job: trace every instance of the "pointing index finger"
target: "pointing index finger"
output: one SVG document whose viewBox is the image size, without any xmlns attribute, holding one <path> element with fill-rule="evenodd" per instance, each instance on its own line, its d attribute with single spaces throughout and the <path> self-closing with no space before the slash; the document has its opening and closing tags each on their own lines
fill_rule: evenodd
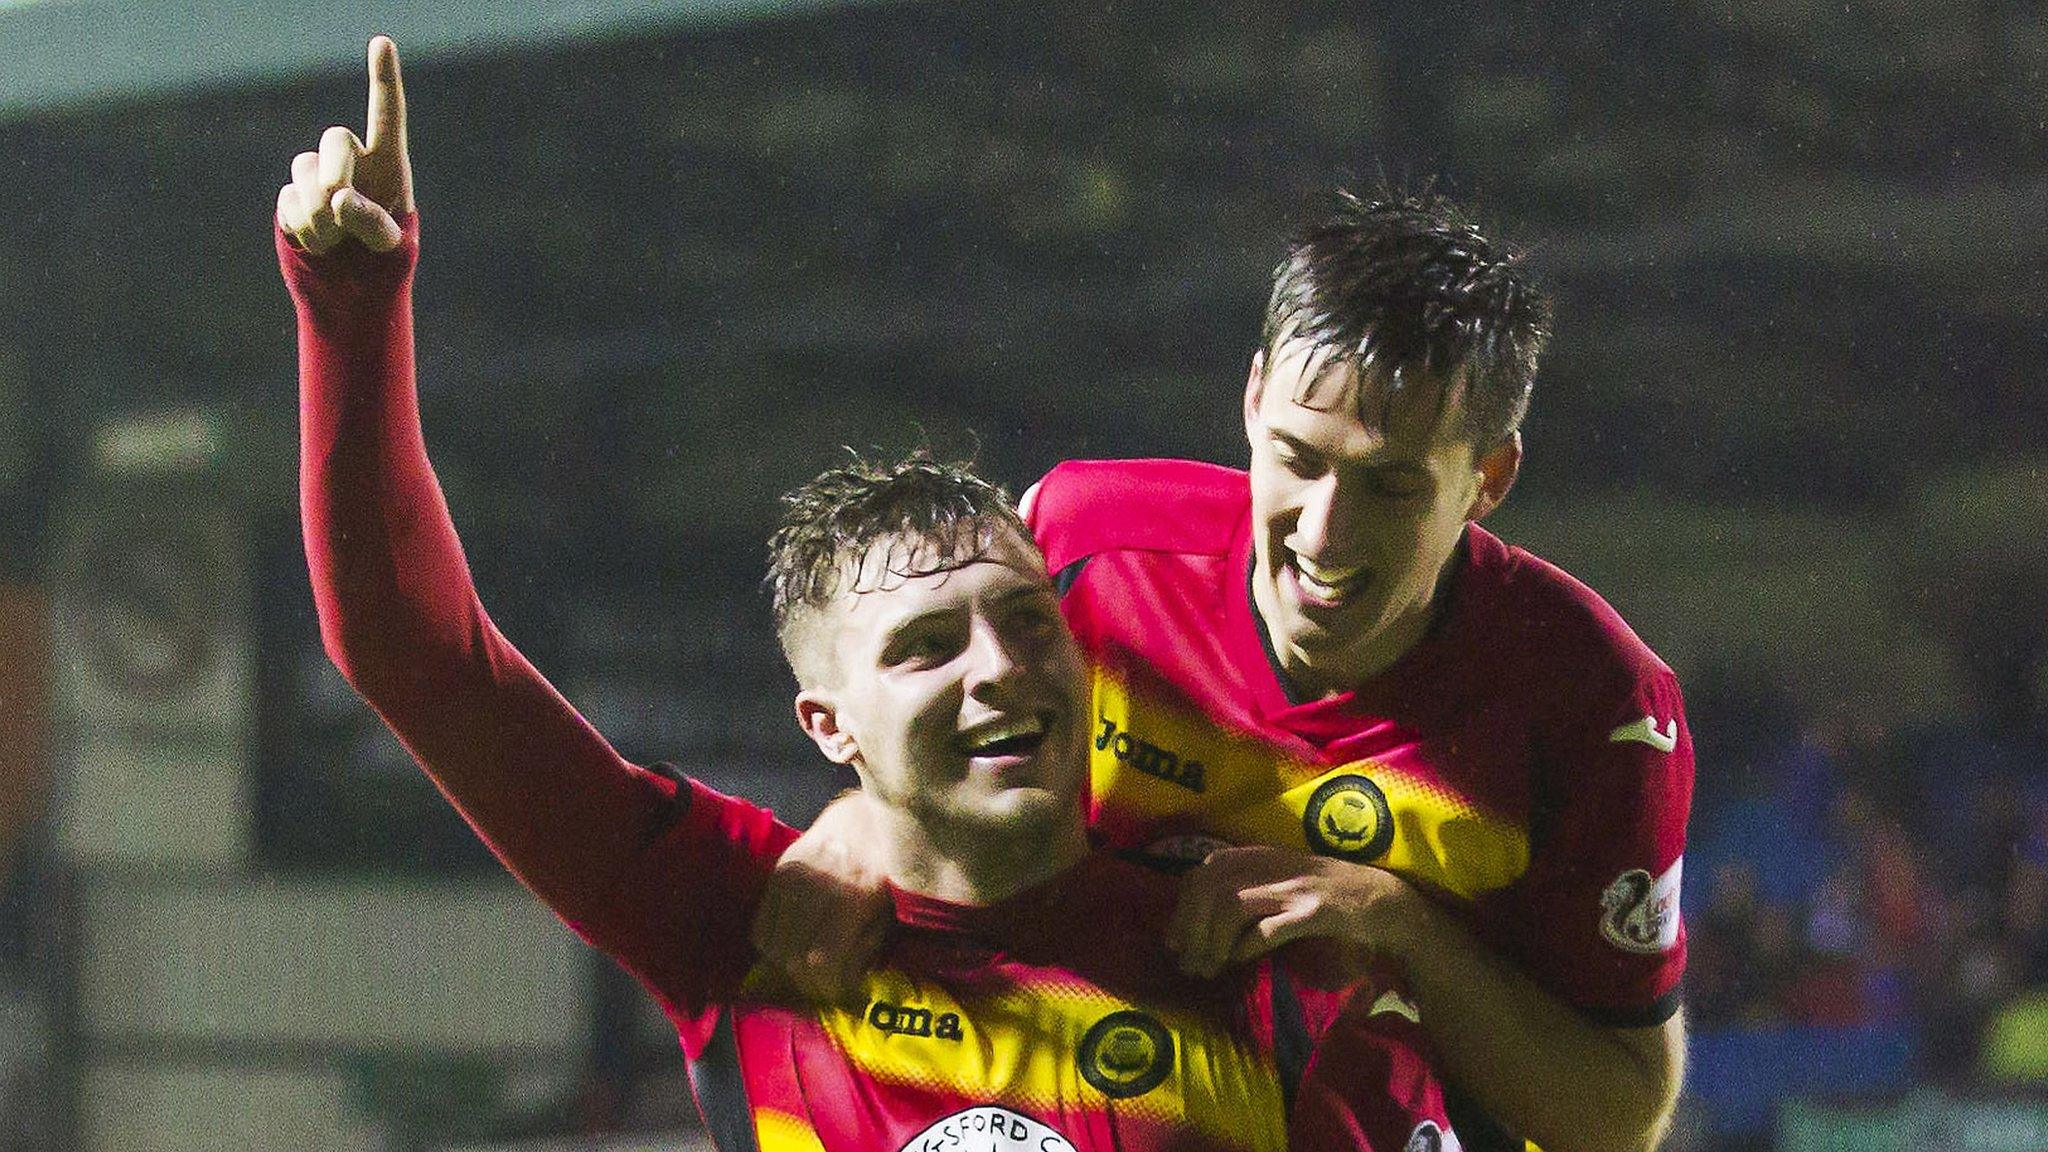
<svg viewBox="0 0 2048 1152">
<path fill-rule="evenodd" d="M 396 43 L 389 37 L 380 35 L 371 40 L 368 47 L 368 63 L 369 81 L 366 149 L 373 152 L 391 146 L 403 153 L 406 147 L 406 108 Z"/>
</svg>

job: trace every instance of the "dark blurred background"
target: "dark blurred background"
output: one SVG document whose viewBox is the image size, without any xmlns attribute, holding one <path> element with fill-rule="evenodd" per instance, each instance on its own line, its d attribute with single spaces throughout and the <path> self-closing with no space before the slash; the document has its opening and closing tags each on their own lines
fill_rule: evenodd
<svg viewBox="0 0 2048 1152">
<path fill-rule="evenodd" d="M 631 757 L 670 760 L 804 820 L 841 785 L 799 738 L 755 580 L 776 494 L 858 447 L 970 453 L 1015 491 L 1067 456 L 1177 455 L 1240 462 L 1239 400 L 1269 272 L 1291 227 L 1334 186 L 1431 179 L 1529 247 L 1559 298 L 1559 334 L 1539 384 L 1523 481 L 1494 526 L 1605 591 L 1687 683 L 1700 766 L 1686 877 L 1694 1067 L 1673 1149 L 2048 1148 L 2048 730 L 2042 706 L 2048 625 L 2048 385 L 2048 11 L 2037 4 L 1687 0 L 1667 5 L 1442 3 L 1417 12 L 1382 4 L 734 3 L 132 5 L 54 0 L 0 8 L 0 1149 L 679 1147 L 693 1121 L 672 1038 L 626 986 L 512 889 L 320 655 L 296 532 L 292 316 L 274 266 L 268 220 L 289 160 L 330 123 L 361 124 L 363 40 L 390 30 L 404 48 L 424 242 L 417 325 L 428 435 L 487 602 L 509 633 Z"/>
</svg>

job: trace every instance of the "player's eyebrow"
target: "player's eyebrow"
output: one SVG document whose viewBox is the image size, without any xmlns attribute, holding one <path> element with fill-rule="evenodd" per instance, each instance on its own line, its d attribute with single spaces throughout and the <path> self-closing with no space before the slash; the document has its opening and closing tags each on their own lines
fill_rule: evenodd
<svg viewBox="0 0 2048 1152">
<path fill-rule="evenodd" d="M 1270 438 L 1297 452 L 1318 455 L 1322 455 L 1317 449 L 1298 437 L 1279 429 L 1270 427 L 1266 430 Z"/>
<path fill-rule="evenodd" d="M 1410 479 L 1419 481 L 1434 480 L 1434 474 L 1425 465 L 1405 459 L 1381 463 L 1368 466 L 1366 470 L 1389 478 Z"/>
<path fill-rule="evenodd" d="M 1389 460 L 1369 462 L 1359 466 L 1361 470 L 1380 474 L 1384 476 L 1421 480 L 1434 479 L 1434 475 L 1427 466 L 1418 461 L 1405 458 L 1398 458 Z M 1270 437 L 1293 451 L 1322 458 L 1328 456 L 1322 450 L 1294 435 L 1280 429 L 1270 428 L 1266 430 Z"/>
<path fill-rule="evenodd" d="M 1054 592 L 1049 580 L 1022 585 L 1000 594 L 994 598 L 994 604 L 999 607 L 1008 607 L 1021 602 L 1054 599 Z"/>
<path fill-rule="evenodd" d="M 885 624 L 883 634 L 888 641 L 893 641 L 900 636 L 964 614 L 964 607 L 957 604 L 941 604 L 892 620 Z"/>
<path fill-rule="evenodd" d="M 950 624 L 969 613 L 969 607 L 964 604 L 942 604 L 884 623 L 882 648 L 885 653 L 903 639 L 931 627 Z M 1051 603 L 1055 597 L 1049 582 L 1032 582 L 997 594 L 989 602 L 991 607 L 1000 610 L 1031 602 Z"/>
</svg>

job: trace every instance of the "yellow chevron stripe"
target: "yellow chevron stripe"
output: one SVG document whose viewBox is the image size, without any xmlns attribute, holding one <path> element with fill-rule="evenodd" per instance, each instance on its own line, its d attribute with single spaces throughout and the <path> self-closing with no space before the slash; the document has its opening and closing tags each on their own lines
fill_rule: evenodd
<svg viewBox="0 0 2048 1152">
<path fill-rule="evenodd" d="M 758 1107 L 753 1111 L 760 1152 L 824 1152 L 823 1145 L 815 1131 L 805 1120 L 781 1111 Z"/>
<path fill-rule="evenodd" d="M 1395 771 L 1375 761 L 1365 760 L 1340 766 L 1264 802 L 1217 817 L 1210 829 L 1219 837 L 1241 843 L 1260 842 L 1315 851 L 1305 836 L 1303 816 L 1310 800 L 1325 781 L 1349 775 L 1365 776 L 1379 786 L 1388 803 L 1395 831 L 1385 853 L 1372 862 L 1426 886 L 1467 899 L 1509 885 L 1526 871 L 1529 861 L 1528 839 L 1523 828 L 1483 815 L 1447 791 Z"/>
<path fill-rule="evenodd" d="M 1236 810 L 1274 795 L 1312 772 L 1280 756 L 1262 743 L 1221 730 L 1203 717 L 1138 699 L 1117 675 L 1097 667 L 1092 673 L 1096 720 L 1091 751 L 1091 778 L 1094 796 L 1115 808 L 1153 818 Z M 1202 785 L 1199 791 L 1159 774 L 1167 773 L 1185 778 L 1199 770 Z"/>
<path fill-rule="evenodd" d="M 1208 833 L 1239 843 L 1264 843 L 1313 851 L 1303 829 L 1303 814 L 1322 783 L 1350 773 L 1370 778 L 1385 797 L 1394 829 L 1385 852 L 1371 861 L 1431 888 L 1467 899 L 1511 884 L 1528 869 L 1529 847 L 1525 828 L 1485 813 L 1448 788 L 1371 759 L 1331 768 L 1290 757 L 1263 743 L 1222 729 L 1198 714 L 1141 698 L 1112 673 L 1098 667 L 1093 673 L 1098 745 L 1091 753 L 1091 779 L 1095 797 L 1106 809 L 1152 820 L 1193 816 Z M 1203 789 L 1200 793 L 1164 777 L 1187 776 L 1189 763 L 1199 764 Z"/>
<path fill-rule="evenodd" d="M 1061 1103 L 1109 1107 L 1119 1112 L 1189 1126 L 1248 1149 L 1284 1149 L 1284 1107 L 1277 1075 L 1268 1061 L 1236 1041 L 1222 1024 L 1183 1012 L 1164 1012 L 1133 1004 L 1085 984 L 1006 986 L 994 995 L 963 1003 L 941 986 L 897 971 L 870 972 L 862 1010 L 824 1009 L 819 1018 L 840 1048 L 857 1067 L 876 1080 L 944 1090 L 973 1099 L 1009 1104 L 1040 1115 L 1055 1115 Z M 1156 1088 L 1114 1100 L 1082 1076 L 1081 1050 L 1088 1031 L 1111 1012 L 1142 1010 L 1172 1034 L 1172 1063 Z M 869 1014 L 877 1003 L 929 1012 L 935 1022 L 950 1012 L 960 1020 L 960 1039 L 892 1033 L 871 1023 Z M 1140 1062 L 1152 1052 L 1140 1045 Z"/>
</svg>

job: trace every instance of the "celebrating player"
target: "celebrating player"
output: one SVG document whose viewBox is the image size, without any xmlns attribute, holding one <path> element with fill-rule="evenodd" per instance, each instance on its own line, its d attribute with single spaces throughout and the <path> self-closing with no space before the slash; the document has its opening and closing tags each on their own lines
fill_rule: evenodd
<svg viewBox="0 0 2048 1152">
<path fill-rule="evenodd" d="M 1452 1085 L 1477 1107 L 1453 1110 L 1466 1146 L 1617 1150 L 1655 1146 L 1682 1080 L 1683 1030 L 1676 995 L 1685 949 L 1677 902 L 1693 755 L 1674 676 L 1601 599 L 1566 574 L 1476 525 L 1506 497 L 1522 463 L 1521 433 L 1551 308 L 1511 252 L 1439 197 L 1391 195 L 1371 203 L 1346 196 L 1333 214 L 1302 231 L 1275 272 L 1262 341 L 1243 394 L 1249 473 L 1182 461 L 1073 462 L 1056 467 L 1024 501 L 1093 678 L 1092 820 L 1104 841 L 1200 855 L 1228 843 L 1193 874 L 1170 930 L 1183 964 L 1203 974 L 1317 932 L 1365 943 L 1400 968 Z M 861 919 L 847 902 L 828 915 L 796 869 L 866 820 L 859 801 L 836 805 L 786 859 L 756 938 L 808 985 L 840 982 L 860 952 L 840 946 Z M 800 906 L 834 948 L 824 957 L 787 930 Z M 1329 1060 L 1311 1076 L 1346 1074 Z"/>
<path fill-rule="evenodd" d="M 1358 996 L 1341 1014 L 1270 959 L 1206 980 L 1180 972 L 1164 945 L 1179 881 L 1088 847 L 1080 805 L 1092 727 L 1081 659 L 1029 530 L 998 489 L 928 458 L 830 471 L 794 493 L 770 548 L 777 630 L 799 684 L 797 718 L 825 755 L 858 771 L 876 819 L 874 858 L 892 887 L 877 960 L 845 1003 L 809 1002 L 756 960 L 746 937 L 764 881 L 795 833 L 762 810 L 675 773 L 627 764 L 498 632 L 479 602 L 424 446 L 414 383 L 410 291 L 417 241 L 397 51 L 384 37 L 371 42 L 368 138 L 334 127 L 296 161 L 278 204 L 278 253 L 300 317 L 302 523 L 326 649 L 510 870 L 585 938 L 618 959 L 658 996 L 681 1033 L 700 1105 L 720 1146 L 730 1150 L 1457 1148 L 1410 1020 Z M 1352 1077 L 1341 1094 L 1302 1079 L 1315 1042 L 1340 1020 Z"/>
</svg>

